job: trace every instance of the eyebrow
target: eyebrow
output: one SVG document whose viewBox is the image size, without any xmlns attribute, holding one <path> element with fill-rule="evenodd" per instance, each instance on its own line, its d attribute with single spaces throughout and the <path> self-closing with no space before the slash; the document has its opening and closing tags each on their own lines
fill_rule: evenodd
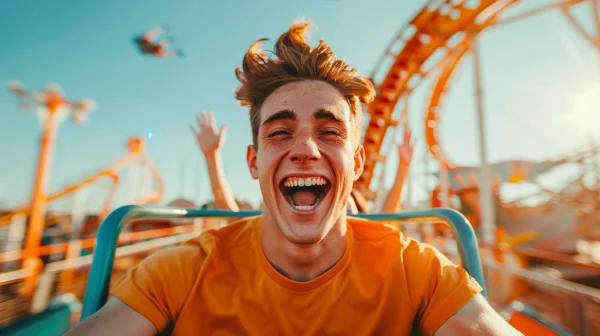
<svg viewBox="0 0 600 336">
<path fill-rule="evenodd" d="M 343 120 L 333 112 L 331 110 L 327 109 L 319 109 L 314 113 L 314 117 L 316 120 L 323 119 L 329 120 L 340 123 L 343 123 Z"/>
<path fill-rule="evenodd" d="M 278 120 L 296 120 L 296 114 L 292 111 L 288 109 L 287 109 L 275 113 L 270 116 L 264 121 L 262 125 L 264 126 L 270 123 L 274 122 Z"/>
<path fill-rule="evenodd" d="M 293 121 L 297 120 L 296 114 L 292 110 L 286 109 L 277 112 L 268 117 L 262 124 L 264 126 L 270 123 L 280 120 L 293 120 Z M 320 109 L 315 112 L 313 116 L 315 120 L 329 120 L 340 123 L 344 123 L 342 119 L 329 109 Z"/>
</svg>

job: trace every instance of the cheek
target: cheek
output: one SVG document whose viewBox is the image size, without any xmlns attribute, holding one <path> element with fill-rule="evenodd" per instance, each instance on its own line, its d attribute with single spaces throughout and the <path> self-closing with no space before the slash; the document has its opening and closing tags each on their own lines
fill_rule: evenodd
<svg viewBox="0 0 600 336">
<path fill-rule="evenodd" d="M 330 148 L 324 147 L 322 152 L 326 154 L 329 157 L 334 169 L 341 174 L 345 174 L 346 171 L 354 171 L 354 156 L 351 147 L 347 146 L 342 147 L 338 146 L 336 147 L 332 147 Z"/>
<path fill-rule="evenodd" d="M 270 146 L 265 146 L 258 158 L 259 175 L 266 179 L 270 179 L 276 170 L 281 160 L 283 151 L 276 147 Z"/>
<path fill-rule="evenodd" d="M 353 151 L 346 149 L 340 149 L 339 147 L 335 150 L 331 150 L 326 154 L 329 162 L 338 182 L 341 189 L 351 188 L 354 178 L 354 160 Z"/>
</svg>

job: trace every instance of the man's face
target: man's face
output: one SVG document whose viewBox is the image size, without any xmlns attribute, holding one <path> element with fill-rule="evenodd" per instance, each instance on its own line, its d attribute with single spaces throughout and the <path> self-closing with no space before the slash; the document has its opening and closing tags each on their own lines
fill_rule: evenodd
<svg viewBox="0 0 600 336">
<path fill-rule="evenodd" d="M 260 112 L 260 125 L 258 135 L 258 149 L 248 146 L 247 161 L 253 178 L 258 179 L 263 197 L 265 221 L 274 222 L 288 241 L 298 244 L 310 244 L 318 242 L 326 236 L 334 225 L 345 225 L 346 203 L 354 182 L 362 173 L 365 153 L 362 146 L 355 147 L 357 139 L 352 139 L 354 126 L 351 117 L 350 107 L 340 92 L 329 84 L 319 81 L 305 81 L 287 84 L 274 91 L 265 101 Z"/>
</svg>

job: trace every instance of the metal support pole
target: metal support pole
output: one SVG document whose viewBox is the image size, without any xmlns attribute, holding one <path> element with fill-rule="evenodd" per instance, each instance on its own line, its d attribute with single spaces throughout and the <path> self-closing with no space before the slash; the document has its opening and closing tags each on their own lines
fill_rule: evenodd
<svg viewBox="0 0 600 336">
<path fill-rule="evenodd" d="M 565 17 L 583 38 L 584 38 L 594 47 L 599 50 L 600 50 L 600 45 L 598 42 L 597 38 L 595 38 L 589 35 L 585 29 L 576 19 L 569 11 L 568 8 L 563 8 L 562 13 Z"/>
<path fill-rule="evenodd" d="M 490 170 L 488 165 L 486 148 L 485 125 L 481 73 L 480 62 L 477 44 L 477 32 L 472 32 L 470 39 L 474 63 L 475 87 L 477 120 L 480 149 L 480 158 L 481 162 L 479 187 L 481 207 L 481 223 L 482 241 L 485 243 L 495 243 L 496 237 L 496 232 L 494 211 L 490 177 Z"/>
<path fill-rule="evenodd" d="M 597 0 L 591 0 L 591 4 L 593 13 L 594 21 L 596 30 L 596 34 L 595 39 L 597 49 L 598 48 L 600 48 L 600 7 Z"/>
<path fill-rule="evenodd" d="M 32 204 L 25 246 L 23 267 L 28 267 L 37 264 L 32 259 L 37 258 L 39 248 L 45 224 L 45 218 L 47 202 L 46 201 L 46 193 L 48 178 L 50 171 L 52 157 L 56 130 L 57 130 L 56 113 L 58 108 L 54 106 L 48 106 L 48 117 L 45 124 L 40 142 L 40 146 L 34 185 L 32 199 Z M 32 293 L 35 285 L 35 278 L 32 276 L 23 289 L 23 293 L 27 294 Z"/>
<path fill-rule="evenodd" d="M 440 173 L 440 188 L 441 206 L 446 208 L 450 206 L 449 197 L 449 193 L 450 189 L 449 182 L 449 178 L 448 169 L 441 159 L 440 161 L 439 159 Z"/>
<path fill-rule="evenodd" d="M 411 170 L 412 164 L 409 164 L 407 171 L 406 182 L 405 180 L 406 186 L 406 199 L 403 205 L 402 209 L 407 210 L 411 210 L 413 205 L 413 195 L 412 197 L 413 189 L 413 174 L 411 174 Z M 404 115 L 404 119 L 403 124 L 404 132 L 409 126 L 409 121 L 408 112 L 406 108 L 408 101 L 405 106 Z M 400 165 L 400 157 L 398 161 Z M 400 195 L 401 200 L 403 195 Z M 414 154 L 414 147 L 413 149 L 413 156 Z"/>
<path fill-rule="evenodd" d="M 592 203 L 593 209 L 600 209 L 600 189 L 598 189 L 599 184 L 598 175 L 600 171 L 600 166 L 598 162 L 599 157 L 599 152 L 595 142 L 595 137 L 592 131 L 590 138 L 591 144 L 591 183 L 594 197 Z"/>
<path fill-rule="evenodd" d="M 37 257 L 37 251 L 39 247 L 42 234 L 44 227 L 46 208 L 46 193 L 48 178 L 49 177 L 55 137 L 57 128 L 56 121 L 56 108 L 48 108 L 48 117 L 46 121 L 40 142 L 39 153 L 33 191 L 31 214 L 29 220 L 29 228 L 26 240 L 24 260 L 33 257 Z"/>
<path fill-rule="evenodd" d="M 426 145 L 423 146 L 424 151 L 423 162 L 424 167 L 423 172 L 423 183 L 426 192 L 426 196 L 425 200 L 417 210 L 422 210 L 423 208 L 428 209 L 432 207 L 431 201 L 431 197 L 427 193 L 431 192 L 429 182 L 430 184 L 430 171 L 429 156 L 430 154 Z"/>
</svg>

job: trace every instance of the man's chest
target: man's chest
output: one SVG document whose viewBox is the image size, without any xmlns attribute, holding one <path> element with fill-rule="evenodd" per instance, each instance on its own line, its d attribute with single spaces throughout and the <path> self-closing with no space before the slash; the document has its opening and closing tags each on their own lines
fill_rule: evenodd
<svg viewBox="0 0 600 336">
<path fill-rule="evenodd" d="M 366 335 L 371 334 L 409 334 L 414 316 L 412 307 L 402 285 L 392 286 L 390 281 L 372 281 L 345 276 L 333 279 L 318 288 L 307 290 L 293 290 L 282 287 L 268 278 L 231 278 L 218 282 L 208 279 L 198 286 L 183 308 L 175 325 L 174 335 L 193 331 L 200 334 L 212 334 L 218 331 L 225 334 L 260 335 L 269 334 L 290 335 L 339 334 Z"/>
</svg>

